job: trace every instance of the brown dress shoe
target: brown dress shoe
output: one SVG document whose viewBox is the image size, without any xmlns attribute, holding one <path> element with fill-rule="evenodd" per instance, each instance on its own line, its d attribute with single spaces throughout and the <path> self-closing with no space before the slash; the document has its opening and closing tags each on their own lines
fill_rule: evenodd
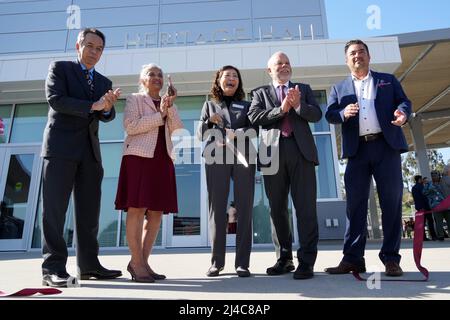
<svg viewBox="0 0 450 320">
<path fill-rule="evenodd" d="M 385 265 L 385 275 L 388 276 L 394 277 L 403 275 L 403 271 L 398 263 L 393 261 L 387 261 Z"/>
<path fill-rule="evenodd" d="M 349 262 L 343 261 L 341 261 L 339 265 L 336 267 L 326 268 L 324 271 L 330 274 L 346 274 L 352 272 L 365 273 L 366 269 L 364 265 L 357 265 Z"/>
</svg>

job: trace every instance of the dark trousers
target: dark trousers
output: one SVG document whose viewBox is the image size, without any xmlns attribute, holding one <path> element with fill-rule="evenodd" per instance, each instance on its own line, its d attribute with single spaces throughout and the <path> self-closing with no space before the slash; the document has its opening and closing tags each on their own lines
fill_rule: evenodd
<svg viewBox="0 0 450 320">
<path fill-rule="evenodd" d="M 382 215 L 383 243 L 379 256 L 382 262 L 390 261 L 401 262 L 399 252 L 402 233 L 402 198 L 403 186 L 400 153 L 389 146 L 383 138 L 367 142 L 360 142 L 357 154 L 353 157 L 349 158 L 345 173 L 345 185 L 347 201 L 347 223 L 344 244 L 344 261 L 359 264 L 364 262 L 364 252 L 366 243 L 367 227 L 368 199 L 372 175 L 375 179 Z"/>
<path fill-rule="evenodd" d="M 288 210 L 288 195 L 290 190 L 294 205 L 297 219 L 297 227 L 300 243 L 300 247 L 297 252 L 297 257 L 300 263 L 305 263 L 313 266 L 317 257 L 318 227 L 316 207 L 316 201 L 317 195 L 316 186 L 315 167 L 313 163 L 305 159 L 298 148 L 295 138 L 280 138 L 279 153 L 279 169 L 277 173 L 273 175 L 264 175 L 265 190 L 271 208 L 270 212 L 276 235 L 280 248 L 280 260 L 292 260 L 292 244 L 293 238 Z"/>
<path fill-rule="evenodd" d="M 247 168 L 240 164 L 207 164 L 205 167 L 208 193 L 209 215 L 209 228 L 211 241 L 212 253 L 211 264 L 219 268 L 225 266 L 226 232 L 228 224 L 227 217 L 227 212 L 230 184 L 230 180 L 233 179 L 234 193 L 234 201 L 237 214 L 236 247 L 235 268 L 239 266 L 245 268 L 249 267 L 250 256 L 252 243 L 252 216 L 254 196 L 255 176 L 255 165 L 251 165 Z"/>
<path fill-rule="evenodd" d="M 49 157 L 44 159 L 42 197 L 43 195 L 43 246 L 42 250 L 44 259 L 42 266 L 43 274 L 62 272 L 66 271 L 66 264 L 68 255 L 67 247 L 63 234 L 67 208 L 72 190 L 74 191 L 74 202 L 75 224 L 77 239 L 76 245 L 77 249 L 77 262 L 80 272 L 97 269 L 100 265 L 98 258 L 98 243 L 97 238 L 99 223 L 101 188 L 101 183 L 103 176 L 103 169 L 101 164 L 94 159 L 91 149 L 87 147 L 82 159 L 78 161 Z"/>
</svg>

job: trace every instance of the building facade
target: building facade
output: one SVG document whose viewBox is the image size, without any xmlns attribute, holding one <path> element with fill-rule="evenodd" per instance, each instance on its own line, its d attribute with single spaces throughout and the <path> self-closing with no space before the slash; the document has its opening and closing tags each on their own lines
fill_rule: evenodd
<svg viewBox="0 0 450 320">
<path fill-rule="evenodd" d="M 207 99 L 215 71 L 224 65 L 232 64 L 241 70 L 245 90 L 247 94 L 254 88 L 271 82 L 266 70 L 267 61 L 271 54 L 280 50 L 288 53 L 293 69 L 293 80 L 311 84 L 318 101 L 325 112 L 328 90 L 332 84 L 348 75 L 343 52 L 345 40 L 328 40 L 324 0 L 286 0 L 278 11 L 279 2 L 271 0 L 149 0 L 115 1 L 37 0 L 32 1 L 10 1 L 0 3 L 0 115 L 5 127 L 0 139 L 0 196 L 4 203 L 0 231 L 0 250 L 32 250 L 41 248 L 41 199 L 40 195 L 42 160 L 39 156 L 43 130 L 47 120 L 48 105 L 45 100 L 44 83 L 50 61 L 76 59 L 75 42 L 79 29 L 83 27 L 96 27 L 106 34 L 106 48 L 96 70 L 110 78 L 114 87 L 122 88 L 124 97 L 137 91 L 138 76 L 142 65 L 153 62 L 161 66 L 166 74 L 171 75 L 179 95 L 176 102 L 186 129 L 192 137 L 186 140 L 174 136 L 174 143 L 181 159 L 176 163 L 179 215 L 165 215 L 157 243 L 161 247 L 209 247 L 207 224 L 207 197 L 205 177 L 201 156 L 201 143 L 195 140 L 194 133 L 203 103 Z M 345 203 L 342 199 L 337 151 L 334 130 L 324 119 L 311 125 L 318 149 L 320 165 L 316 168 L 320 239 L 339 239 L 343 237 L 345 222 Z M 125 99 L 116 104 L 117 117 L 112 123 L 101 124 L 100 135 L 104 171 L 99 241 L 101 247 L 114 248 L 126 245 L 125 230 L 125 213 L 114 210 L 114 203 L 124 138 L 122 123 Z M 261 175 L 257 173 L 255 180 L 255 198 L 253 216 L 253 246 L 271 245 L 269 209 Z M 393 72 L 401 62 L 397 38 L 365 39 L 373 55 L 372 64 L 378 71 Z M 69 206 L 65 230 L 68 246 L 74 247 L 73 208 L 72 201 Z M 233 245 L 233 235 L 229 235 L 229 244 Z M 295 213 L 292 218 L 295 226 Z"/>
</svg>

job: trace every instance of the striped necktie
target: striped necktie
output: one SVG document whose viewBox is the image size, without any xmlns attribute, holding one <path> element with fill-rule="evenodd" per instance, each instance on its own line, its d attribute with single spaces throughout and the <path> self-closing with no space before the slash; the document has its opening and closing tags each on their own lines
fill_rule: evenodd
<svg viewBox="0 0 450 320">
<path fill-rule="evenodd" d="M 86 69 L 84 70 L 85 78 L 89 87 L 90 91 L 90 99 L 93 100 L 94 94 L 94 89 L 93 74 Z"/>
</svg>

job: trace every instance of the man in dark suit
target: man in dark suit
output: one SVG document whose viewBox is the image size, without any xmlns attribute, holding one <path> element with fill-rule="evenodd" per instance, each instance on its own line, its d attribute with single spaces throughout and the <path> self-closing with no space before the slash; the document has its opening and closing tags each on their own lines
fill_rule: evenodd
<svg viewBox="0 0 450 320">
<path fill-rule="evenodd" d="M 421 175 L 414 176 L 415 184 L 412 188 L 411 191 L 413 198 L 416 211 L 429 211 L 430 208 L 427 197 L 423 193 L 424 186 L 423 179 Z M 434 226 L 434 220 L 432 214 L 426 214 L 425 216 L 428 227 L 429 232 L 431 237 L 433 241 L 437 240 L 436 232 Z M 424 241 L 431 240 L 426 237 L 426 233 L 424 229 Z"/>
<path fill-rule="evenodd" d="M 296 84 L 290 82 L 292 71 L 289 59 L 285 53 L 277 52 L 268 60 L 268 72 L 274 82 L 269 85 L 255 89 L 252 93 L 253 99 L 248 115 L 251 122 L 262 127 L 261 134 L 261 141 L 268 149 L 268 157 L 270 161 L 264 163 L 262 154 L 259 155 L 259 161 L 264 177 L 265 191 L 269 200 L 271 217 L 275 230 L 275 236 L 274 243 L 279 243 L 279 257 L 275 265 L 267 269 L 267 275 L 277 275 L 289 272 L 295 269 L 292 259 L 292 243 L 293 239 L 288 211 L 288 195 L 290 190 L 296 213 L 300 247 L 297 252 L 299 264 L 294 274 L 294 279 L 307 279 L 313 277 L 313 268 L 317 254 L 318 230 L 316 207 L 316 186 L 315 167 L 318 163 L 317 149 L 308 123 L 321 120 L 322 112 L 314 97 L 309 85 L 300 83 Z M 270 163 L 271 170 L 264 168 Z"/>
<path fill-rule="evenodd" d="M 382 213 L 383 243 L 379 256 L 384 265 L 387 276 L 399 276 L 403 273 L 399 264 L 401 256 L 399 254 L 402 225 L 402 198 L 403 186 L 400 154 L 407 151 L 408 147 L 401 128 L 406 122 L 411 112 L 411 104 L 397 79 L 391 74 L 374 72 L 369 69 L 370 57 L 369 50 L 366 44 L 360 40 L 351 40 L 345 46 L 346 62 L 351 72 L 350 76 L 332 87 L 329 98 L 326 119 L 333 124 L 342 124 L 342 158 L 348 158 L 345 174 L 345 185 L 347 201 L 347 223 L 343 251 L 344 257 L 337 267 L 324 270 L 331 274 L 342 274 L 354 271 L 365 272 L 364 252 L 366 243 L 368 199 L 372 175 L 376 182 Z"/>
<path fill-rule="evenodd" d="M 115 113 L 113 106 L 120 94 L 120 88 L 113 91 L 111 81 L 93 69 L 101 57 L 105 44 L 105 36 L 97 29 L 84 29 L 79 33 L 76 45 L 78 60 L 74 62 L 68 61 L 58 61 L 51 64 L 46 82 L 46 95 L 49 106 L 48 120 L 44 133 L 42 151 L 41 155 L 44 159 L 43 176 L 43 253 L 44 261 L 42 265 L 43 284 L 55 287 L 65 287 L 70 276 L 65 269 L 68 255 L 66 242 L 63 237 L 63 231 L 66 213 L 71 192 L 74 191 L 75 222 L 77 238 L 77 261 L 79 276 L 83 281 L 91 278 L 104 279 L 116 278 L 121 275 L 120 271 L 103 268 L 98 259 L 98 246 L 97 236 L 99 225 L 101 186 L 103 174 L 98 133 L 99 121 L 108 122 L 114 119 Z"/>
</svg>

